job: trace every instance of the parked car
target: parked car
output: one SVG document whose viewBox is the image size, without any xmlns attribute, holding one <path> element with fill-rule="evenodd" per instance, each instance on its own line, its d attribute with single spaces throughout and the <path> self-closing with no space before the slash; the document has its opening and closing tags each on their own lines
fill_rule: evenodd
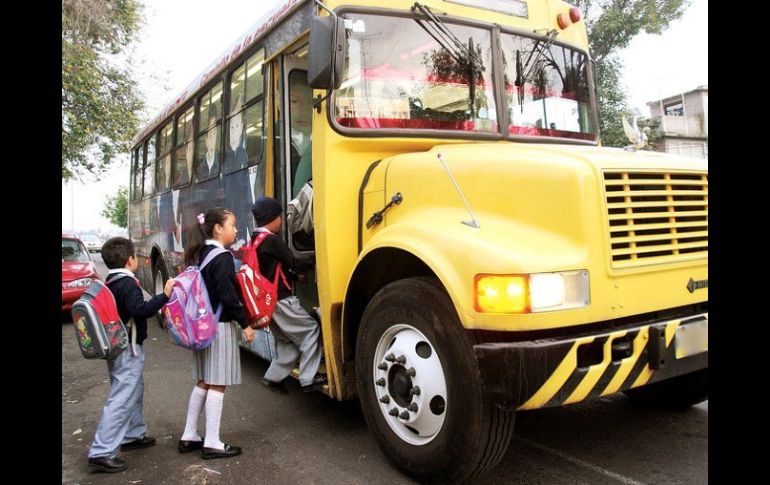
<svg viewBox="0 0 770 485">
<path fill-rule="evenodd" d="M 71 310 L 72 305 L 82 294 L 85 290 L 94 280 L 99 278 L 96 266 L 92 260 L 88 251 L 82 241 L 74 236 L 62 234 L 62 312 Z"/>
<path fill-rule="evenodd" d="M 91 234 L 84 234 L 80 236 L 80 240 L 84 243 L 89 252 L 101 252 L 101 247 L 102 249 L 103 242 L 98 236 Z"/>
</svg>

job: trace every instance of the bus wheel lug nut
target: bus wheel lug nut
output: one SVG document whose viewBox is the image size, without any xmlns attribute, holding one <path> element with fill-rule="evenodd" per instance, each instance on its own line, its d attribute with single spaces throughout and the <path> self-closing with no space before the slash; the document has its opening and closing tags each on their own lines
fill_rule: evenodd
<svg viewBox="0 0 770 485">
<path fill-rule="evenodd" d="M 419 411 L 418 410 L 418 407 L 416 403 L 410 403 L 407 407 L 408 411 L 415 412 Z"/>
<path fill-rule="evenodd" d="M 420 395 L 421 390 L 419 386 L 413 386 L 409 391 L 410 395 Z"/>
<path fill-rule="evenodd" d="M 384 358 L 386 361 L 391 362 L 395 361 L 395 355 L 392 353 L 388 353 Z"/>
<path fill-rule="evenodd" d="M 414 368 L 412 367 L 413 368 L 409 368 L 406 372 L 407 375 L 411 377 L 415 377 L 416 376 L 416 372 Z"/>
<path fill-rule="evenodd" d="M 379 378 L 376 382 L 377 385 L 380 386 L 385 386 L 385 379 L 383 378 Z"/>
<path fill-rule="evenodd" d="M 399 416 L 400 419 L 404 420 L 408 420 L 410 416 L 408 411 L 403 411 Z"/>
<path fill-rule="evenodd" d="M 397 408 L 393 407 L 395 408 L 391 408 L 389 412 L 389 415 L 394 416 L 394 417 L 399 415 Z"/>
<path fill-rule="evenodd" d="M 385 395 L 386 396 L 382 396 L 379 401 L 384 404 L 388 404 L 390 401 L 390 400 L 389 396 Z"/>
<path fill-rule="evenodd" d="M 384 362 L 378 365 L 378 369 L 383 370 L 387 370 L 388 368 L 388 364 Z"/>
<path fill-rule="evenodd" d="M 401 355 L 396 358 L 396 362 L 403 365 L 404 364 L 406 363 L 406 357 L 403 355 Z"/>
</svg>

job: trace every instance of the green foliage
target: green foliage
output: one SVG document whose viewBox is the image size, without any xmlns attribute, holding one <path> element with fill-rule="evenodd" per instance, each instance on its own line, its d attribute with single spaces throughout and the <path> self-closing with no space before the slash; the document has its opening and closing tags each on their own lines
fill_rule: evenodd
<svg viewBox="0 0 770 485">
<path fill-rule="evenodd" d="M 64 182 L 76 175 L 90 173 L 99 177 L 118 154 L 128 152 L 138 121 L 137 113 L 143 106 L 129 68 L 119 64 L 118 56 L 123 55 L 140 23 L 140 3 L 136 0 L 62 0 L 62 178 Z"/>
<path fill-rule="evenodd" d="M 601 63 L 597 63 L 597 85 L 599 93 L 599 107 L 600 129 L 603 146 L 620 147 L 627 146 L 629 142 L 624 133 L 622 123 L 622 115 L 630 112 L 626 100 L 626 95 L 620 79 L 622 66 L 621 62 L 614 55 Z"/>
<path fill-rule="evenodd" d="M 105 203 L 105 208 L 102 210 L 101 215 L 108 219 L 112 223 L 123 228 L 128 228 L 128 188 L 125 186 L 120 186 L 115 196 L 107 196 Z"/>
<path fill-rule="evenodd" d="M 621 81 L 623 66 L 617 56 L 618 51 L 628 46 L 632 39 L 641 32 L 652 34 L 661 34 L 674 20 L 679 19 L 689 5 L 689 0 L 575 0 L 571 2 L 582 11 L 586 22 L 592 58 L 597 62 L 597 86 L 599 94 L 599 105 L 600 125 L 603 146 L 621 147 L 629 144 L 623 132 L 621 117 L 624 113 L 629 115 L 630 111 L 626 101 L 626 94 Z"/>
</svg>

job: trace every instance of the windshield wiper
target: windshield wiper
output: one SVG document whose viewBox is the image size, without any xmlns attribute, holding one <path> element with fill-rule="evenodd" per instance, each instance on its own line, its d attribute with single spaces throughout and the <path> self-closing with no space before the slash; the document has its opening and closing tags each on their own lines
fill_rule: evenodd
<svg viewBox="0 0 770 485">
<path fill-rule="evenodd" d="M 522 66 L 520 51 L 516 50 L 516 79 L 514 84 L 518 88 L 519 104 L 522 105 L 523 97 L 523 88 L 526 83 L 530 81 L 535 69 L 539 64 L 541 59 L 554 41 L 558 33 L 557 29 L 552 29 L 546 33 L 546 37 L 545 41 L 541 40 L 537 40 L 525 63 Z"/>
<path fill-rule="evenodd" d="M 476 76 L 481 74 L 483 67 L 481 59 L 479 59 L 474 51 L 473 39 L 470 37 L 467 46 L 447 27 L 445 23 L 436 16 L 428 6 L 415 2 L 411 9 L 413 12 L 417 10 L 427 18 L 430 28 L 420 19 L 415 18 L 414 21 L 434 39 L 441 47 L 445 49 L 455 62 L 460 66 L 468 66 L 470 73 L 470 78 L 469 83 L 471 107 L 472 116 L 475 117 L 475 92 Z"/>
</svg>

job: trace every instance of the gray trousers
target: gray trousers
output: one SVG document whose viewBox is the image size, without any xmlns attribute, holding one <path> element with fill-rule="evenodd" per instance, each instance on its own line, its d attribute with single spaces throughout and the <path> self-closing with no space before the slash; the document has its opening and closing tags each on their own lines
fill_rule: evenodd
<svg viewBox="0 0 770 485">
<path fill-rule="evenodd" d="M 95 435 L 94 440 L 88 453 L 88 458 L 105 457 L 115 457 L 121 444 L 144 437 L 147 427 L 142 411 L 144 383 L 142 374 L 145 361 L 145 355 L 142 345 L 136 345 L 137 356 L 133 355 L 130 347 L 111 360 L 107 360 L 107 364 L 111 385 Z"/>
<path fill-rule="evenodd" d="M 273 360 L 264 377 L 272 382 L 279 382 L 289 376 L 295 365 L 299 360 L 299 381 L 302 386 L 311 384 L 314 377 L 318 370 L 322 355 L 322 345 L 319 341 L 320 331 L 318 323 L 301 306 L 296 296 L 291 296 L 277 302 L 269 328 L 275 337 L 277 357 Z"/>
</svg>

